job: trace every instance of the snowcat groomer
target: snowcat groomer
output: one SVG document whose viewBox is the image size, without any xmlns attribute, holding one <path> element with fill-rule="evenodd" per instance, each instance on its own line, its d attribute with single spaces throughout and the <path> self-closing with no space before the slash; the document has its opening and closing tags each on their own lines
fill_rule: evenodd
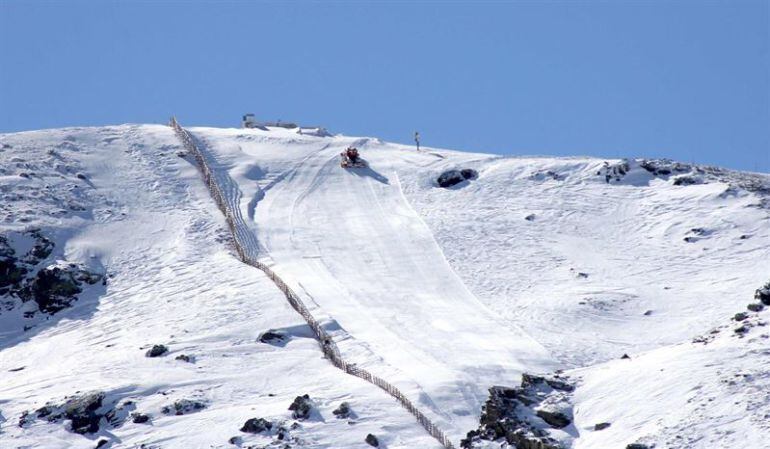
<svg viewBox="0 0 770 449">
<path fill-rule="evenodd" d="M 352 168 L 354 167 L 359 168 L 366 167 L 366 163 L 360 156 L 357 148 L 352 147 L 348 147 L 345 151 L 341 153 L 341 167 L 346 168 Z"/>
</svg>

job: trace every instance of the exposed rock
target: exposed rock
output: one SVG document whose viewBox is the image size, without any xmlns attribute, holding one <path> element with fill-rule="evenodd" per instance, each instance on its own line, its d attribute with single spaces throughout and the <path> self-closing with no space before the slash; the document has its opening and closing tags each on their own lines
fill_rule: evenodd
<svg viewBox="0 0 770 449">
<path fill-rule="evenodd" d="M 150 416 L 142 413 L 137 412 L 131 414 L 132 422 L 135 423 L 139 424 L 148 423 L 150 420 Z"/>
<path fill-rule="evenodd" d="M 193 363 L 195 362 L 195 358 L 192 356 L 187 355 L 183 354 L 179 354 L 175 359 L 176 360 L 182 361 L 188 363 Z"/>
<path fill-rule="evenodd" d="M 559 429 L 567 426 L 571 424 L 571 420 L 568 416 L 561 412 L 544 410 L 537 410 L 536 415 L 542 419 L 552 427 Z"/>
<path fill-rule="evenodd" d="M 626 449 L 650 449 L 650 447 L 648 445 L 640 443 L 631 443 L 626 446 Z"/>
<path fill-rule="evenodd" d="M 644 159 L 639 162 L 639 166 L 655 176 L 668 176 L 674 173 L 682 173 L 689 172 L 693 169 L 689 164 L 685 164 L 673 161 L 669 159 Z"/>
<path fill-rule="evenodd" d="M 452 169 L 444 172 L 437 178 L 438 185 L 445 188 L 453 186 L 467 180 L 477 179 L 478 173 L 472 169 Z"/>
<path fill-rule="evenodd" d="M 530 221 L 534 221 L 536 217 L 535 214 L 530 214 L 525 217 L 525 220 Z"/>
<path fill-rule="evenodd" d="M 611 423 L 607 422 L 601 422 L 603 423 L 599 423 L 595 424 L 594 429 L 596 431 L 600 431 L 605 429 L 611 426 Z"/>
<path fill-rule="evenodd" d="M 349 404 L 346 402 L 342 402 L 336 409 L 332 411 L 333 414 L 339 418 L 345 419 L 349 417 L 350 417 L 351 411 Z"/>
<path fill-rule="evenodd" d="M 160 344 L 158 345 L 154 345 L 151 349 L 146 352 L 145 356 L 150 358 L 154 357 L 158 357 L 163 355 L 167 353 L 169 349 L 164 345 Z"/>
<path fill-rule="evenodd" d="M 762 303 L 749 303 L 747 307 L 748 310 L 754 312 L 758 312 L 763 311 L 764 307 Z"/>
<path fill-rule="evenodd" d="M 365 442 L 371 446 L 375 447 L 379 447 L 379 442 L 377 438 L 377 437 L 372 434 L 367 434 L 366 439 L 365 437 Z"/>
<path fill-rule="evenodd" d="M 492 441 L 504 448 L 513 447 L 520 449 L 561 449 L 561 444 L 554 438 L 548 435 L 549 427 L 545 427 L 543 422 L 551 421 L 551 427 L 563 427 L 571 423 L 571 418 L 567 413 L 560 411 L 541 410 L 535 411 L 534 407 L 548 399 L 549 408 L 565 401 L 567 396 L 575 388 L 566 379 L 558 376 L 543 376 L 523 374 L 521 388 L 495 387 L 490 388 L 490 397 L 482 407 L 479 429 L 469 432 L 461 442 L 461 448 L 472 449 L 478 445 L 488 448 L 483 441 Z"/>
<path fill-rule="evenodd" d="M 623 360 L 629 360 L 632 358 L 629 355 L 624 353 L 622 357 L 620 358 Z"/>
<path fill-rule="evenodd" d="M 48 404 L 38 409 L 33 413 L 25 412 L 21 417 L 19 423 L 19 427 L 24 427 L 36 418 L 45 420 L 51 422 L 59 422 L 66 419 L 71 421 L 70 431 L 80 434 L 94 433 L 99 431 L 99 423 L 109 410 L 109 407 L 103 407 L 103 401 L 106 395 L 102 392 L 92 392 L 76 396 L 70 398 L 60 405 L 52 404 Z"/>
<path fill-rule="evenodd" d="M 240 430 L 242 432 L 255 434 L 271 430 L 273 426 L 273 423 L 262 418 L 251 418 L 246 421 Z"/>
<path fill-rule="evenodd" d="M 296 419 L 307 419 L 309 416 L 312 409 L 312 403 L 308 394 L 306 394 L 301 396 L 297 396 L 293 402 L 287 409 L 293 411 L 292 417 Z"/>
<path fill-rule="evenodd" d="M 96 447 L 97 449 L 103 447 L 109 443 L 109 440 L 105 439 L 101 439 L 97 441 Z"/>
<path fill-rule="evenodd" d="M 533 386 L 541 385 L 544 383 L 556 390 L 570 392 L 574 390 L 574 386 L 563 380 L 557 376 L 551 377 L 539 376 L 526 373 L 522 373 L 522 387 L 526 388 Z"/>
<path fill-rule="evenodd" d="M 27 273 L 27 269 L 22 265 L 17 263 L 18 261 L 15 257 L 7 256 L 0 256 L 0 287 L 4 287 L 16 284 L 19 284 Z"/>
<path fill-rule="evenodd" d="M 41 268 L 39 265 L 51 255 L 54 248 L 54 242 L 42 235 L 38 228 L 18 233 L 21 238 L 27 240 L 32 239 L 30 248 L 24 255 L 17 255 L 7 236 L 0 236 L 0 295 L 8 295 L 20 299 L 22 303 L 33 301 L 37 304 L 37 310 L 26 310 L 26 317 L 30 318 L 39 311 L 43 313 L 54 314 L 72 305 L 82 291 L 83 283 L 93 284 L 102 279 L 101 275 L 90 272 L 81 265 L 61 261 Z"/>
<path fill-rule="evenodd" d="M 770 281 L 763 286 L 763 287 L 756 290 L 754 298 L 760 301 L 764 306 L 770 306 Z"/>
<path fill-rule="evenodd" d="M 37 275 L 31 282 L 28 287 L 33 299 L 38 305 L 40 311 L 51 314 L 55 313 L 69 306 L 76 299 L 76 295 L 82 292 L 80 284 L 75 277 L 75 271 L 59 266 L 51 266 L 38 271 Z"/>
<path fill-rule="evenodd" d="M 616 164 L 609 164 L 609 162 L 605 162 L 602 170 L 597 174 L 603 175 L 607 183 L 613 180 L 615 181 L 619 181 L 627 174 L 630 169 L 630 166 L 628 160 L 624 160 Z"/>
<path fill-rule="evenodd" d="M 284 343 L 288 337 L 284 333 L 277 331 L 271 329 L 260 334 L 257 340 L 262 343 L 271 344 L 275 345 Z"/>
<path fill-rule="evenodd" d="M 739 312 L 735 314 L 733 318 L 736 321 L 742 321 L 748 318 L 748 314 L 745 312 Z"/>
<path fill-rule="evenodd" d="M 677 186 L 685 186 L 699 184 L 703 183 L 701 179 L 693 176 L 684 175 L 674 178 L 673 184 Z"/>
<path fill-rule="evenodd" d="M 463 178 L 467 180 L 477 179 L 478 177 L 478 173 L 476 170 L 470 169 L 463 169 L 460 171 Z"/>
<path fill-rule="evenodd" d="M 562 175 L 551 170 L 547 170 L 541 171 L 534 172 L 528 177 L 533 180 L 540 181 L 550 179 L 560 181 L 566 179 L 566 175 Z"/>
<path fill-rule="evenodd" d="M 197 400 L 185 399 L 181 399 L 174 402 L 172 406 L 164 406 L 161 411 L 165 414 L 170 415 L 183 415 L 195 412 L 203 409 L 207 406 L 204 402 Z"/>
</svg>

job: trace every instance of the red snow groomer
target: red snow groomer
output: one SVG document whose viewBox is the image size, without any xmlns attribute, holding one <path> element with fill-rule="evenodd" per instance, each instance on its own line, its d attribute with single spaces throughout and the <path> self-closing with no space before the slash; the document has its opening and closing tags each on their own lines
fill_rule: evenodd
<svg viewBox="0 0 770 449">
<path fill-rule="evenodd" d="M 352 147 L 348 147 L 345 151 L 341 153 L 341 167 L 346 168 L 359 168 L 366 167 L 366 163 L 360 156 L 357 148 Z"/>
</svg>

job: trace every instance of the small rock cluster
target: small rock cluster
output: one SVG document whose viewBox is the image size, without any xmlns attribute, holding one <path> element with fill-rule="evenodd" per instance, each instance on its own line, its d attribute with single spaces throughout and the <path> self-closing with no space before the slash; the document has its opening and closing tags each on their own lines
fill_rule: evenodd
<svg viewBox="0 0 770 449">
<path fill-rule="evenodd" d="M 99 431 L 103 422 L 114 428 L 123 424 L 135 407 L 135 403 L 131 401 L 125 401 L 119 404 L 115 401 L 108 401 L 106 393 L 98 391 L 79 394 L 65 398 L 64 402 L 59 404 L 49 403 L 34 411 L 23 413 L 19 420 L 18 427 L 26 427 L 37 419 L 42 419 L 48 422 L 58 423 L 68 419 L 70 423 L 68 428 L 71 432 L 83 435 L 88 434 L 93 434 Z M 138 422 L 135 417 L 133 422 Z"/>
<path fill-rule="evenodd" d="M 179 399 L 171 405 L 164 406 L 161 410 L 165 415 L 174 415 L 178 416 L 193 413 L 202 410 L 206 407 L 206 403 L 202 401 L 193 399 Z"/>
<path fill-rule="evenodd" d="M 482 410 L 479 429 L 468 432 L 467 437 L 460 442 L 463 449 L 472 449 L 487 442 L 492 441 L 504 448 L 529 449 L 562 449 L 562 444 L 548 434 L 550 429 L 562 429 L 572 424 L 571 410 L 566 406 L 569 394 L 575 389 L 567 378 L 556 375 L 549 377 L 526 374 L 522 376 L 521 388 L 511 388 L 499 386 L 489 388 L 490 395 Z"/>
<path fill-rule="evenodd" d="M 308 394 L 305 394 L 301 396 L 297 396 L 288 409 L 293 412 L 291 416 L 295 419 L 307 419 L 310 415 L 313 405 Z"/>
<path fill-rule="evenodd" d="M 464 181 L 476 179 L 478 178 L 478 172 L 474 169 L 454 169 L 448 170 L 442 173 L 439 176 L 436 181 L 440 187 L 446 188 L 454 186 Z"/>
<path fill-rule="evenodd" d="M 691 165 L 673 161 L 669 159 L 644 159 L 639 162 L 639 166 L 655 176 L 663 177 L 678 173 L 686 173 L 691 171 L 692 167 Z"/>
<path fill-rule="evenodd" d="M 23 255 L 17 254 L 9 241 L 9 236 L 0 236 L 0 296 L 7 296 L 25 303 L 34 302 L 39 312 L 51 315 L 71 306 L 83 290 L 84 284 L 92 285 L 104 280 L 102 275 L 89 272 L 84 266 L 60 261 L 49 265 L 44 265 L 54 249 L 54 242 L 43 235 L 38 228 L 19 233 L 20 237 L 33 239 L 32 247 Z M 14 301 L 4 302 L 6 310 L 16 307 Z M 37 311 L 27 309 L 24 317 L 31 318 Z"/>
<path fill-rule="evenodd" d="M 619 182 L 628 173 L 630 169 L 630 165 L 627 159 L 615 164 L 611 164 L 605 161 L 603 166 L 601 170 L 596 174 L 604 177 L 607 184 L 613 181 Z"/>
<path fill-rule="evenodd" d="M 755 291 L 754 299 L 757 301 L 750 303 L 746 306 L 746 311 L 739 311 L 733 315 L 732 320 L 737 326 L 733 328 L 733 334 L 740 338 L 742 338 L 749 334 L 750 330 L 755 327 L 762 327 L 767 326 L 767 322 L 761 319 L 759 313 L 764 311 L 766 307 L 770 307 L 770 281 L 763 286 L 759 288 Z M 711 343 L 722 330 L 729 327 L 724 325 L 711 330 L 708 334 L 695 337 L 692 342 L 706 344 Z M 763 337 L 768 338 L 767 334 L 763 334 Z"/>
<path fill-rule="evenodd" d="M 540 170 L 542 171 L 537 171 L 530 174 L 529 179 L 536 181 L 552 180 L 561 181 L 566 179 L 566 175 L 560 174 L 551 170 Z"/>
</svg>

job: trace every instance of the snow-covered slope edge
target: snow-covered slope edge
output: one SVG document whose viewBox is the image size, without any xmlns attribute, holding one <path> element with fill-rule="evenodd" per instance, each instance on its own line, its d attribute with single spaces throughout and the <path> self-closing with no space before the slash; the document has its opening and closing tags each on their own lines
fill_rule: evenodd
<svg viewBox="0 0 770 449">
<path fill-rule="evenodd" d="M 182 149 L 168 126 L 128 125 L 102 128 L 76 128 L 0 135 L 1 229 L 19 255 L 27 253 L 34 241 L 16 236 L 34 227 L 55 244 L 51 253 L 33 267 L 37 269 L 62 260 L 83 265 L 107 278 L 106 285 L 89 286 L 69 307 L 50 315 L 36 314 L 30 319 L 17 314 L 17 302 L 11 297 L 14 308 L 0 312 L 4 320 L 0 334 L 0 448 L 92 448 L 103 439 L 110 448 L 211 448 L 255 445 L 309 447 L 369 447 L 364 438 L 371 433 L 390 448 L 439 447 L 411 417 L 376 387 L 341 373 L 324 360 L 305 323 L 286 303 L 280 292 L 257 271 L 240 263 L 229 245 L 224 220 L 209 197 L 193 164 L 175 154 Z M 101 407 L 72 414 L 87 421 L 75 423 L 59 405 L 77 397 Z M 312 407 L 307 418 L 294 419 L 288 408 L 296 397 L 308 393 Z M 246 420 L 262 417 L 273 426 L 260 434 L 241 431 Z M 166 345 L 168 352 L 158 357 L 145 357 L 153 345 Z M 350 405 L 350 413 L 333 414 L 344 401 Z M 88 392 L 101 392 L 103 396 L 83 396 Z M 99 428 L 89 432 L 94 421 Z"/>
<path fill-rule="evenodd" d="M 770 277 L 770 176 L 664 161 L 609 161 L 581 158 L 506 158 L 459 156 L 437 163 L 428 177 L 423 174 L 402 177 L 407 197 L 428 222 L 452 265 L 484 303 L 523 327 L 569 366 L 585 367 L 560 373 L 577 389 L 573 392 L 554 391 L 531 409 L 520 403 L 522 418 L 576 448 L 607 448 L 638 444 L 661 448 L 733 448 L 733 435 L 743 435 L 742 446 L 760 449 L 768 446 L 766 417 L 770 415 L 770 400 L 766 392 L 770 369 L 765 313 L 755 293 Z M 480 175 L 449 190 L 434 187 L 439 173 L 454 168 L 474 168 Z M 535 410 L 562 411 L 574 421 L 560 431 L 531 415 Z M 524 387 L 516 393 L 532 393 Z"/>
</svg>

